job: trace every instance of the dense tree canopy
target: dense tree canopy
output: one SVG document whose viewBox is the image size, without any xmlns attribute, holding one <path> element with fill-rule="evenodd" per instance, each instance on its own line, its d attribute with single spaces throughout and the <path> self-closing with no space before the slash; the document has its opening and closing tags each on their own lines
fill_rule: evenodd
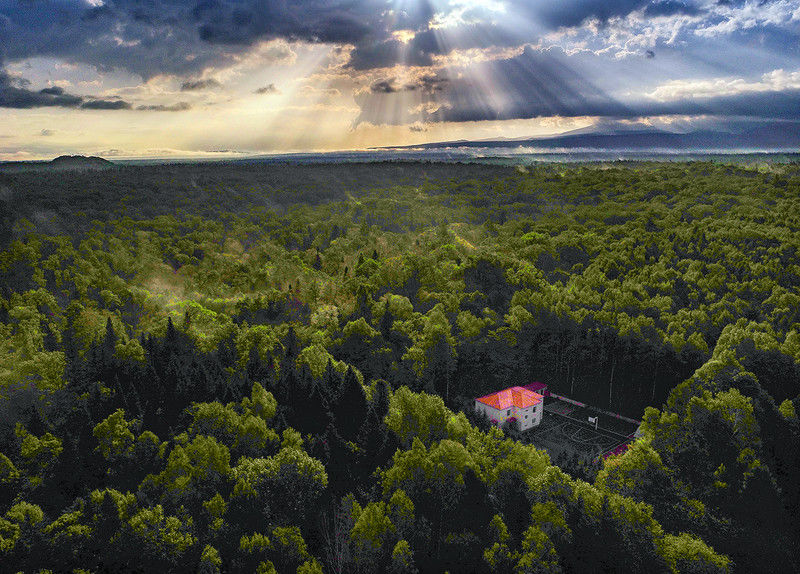
<svg viewBox="0 0 800 574">
<path fill-rule="evenodd" d="M 12 571 L 265 572 L 575 572 L 598 571 L 709 572 L 798 571 L 800 521 L 800 172 L 795 165 L 747 166 L 703 163 L 547 165 L 523 168 L 420 164 L 332 167 L 327 181 L 319 168 L 218 166 L 127 167 L 94 174 L 7 174 L 1 214 L 0 263 L 0 562 Z M 643 421 L 639 436 L 622 455 L 558 467 L 544 451 L 508 437 L 473 414 L 472 398 L 535 379 L 555 392 Z"/>
</svg>

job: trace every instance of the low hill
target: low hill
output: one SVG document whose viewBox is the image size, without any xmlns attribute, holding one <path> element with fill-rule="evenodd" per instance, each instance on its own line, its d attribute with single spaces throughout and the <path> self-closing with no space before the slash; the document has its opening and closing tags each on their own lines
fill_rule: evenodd
<svg viewBox="0 0 800 574">
<path fill-rule="evenodd" d="M 67 155 L 61 155 L 44 165 L 51 168 L 70 169 L 105 169 L 114 166 L 112 162 L 97 156 Z"/>
<path fill-rule="evenodd" d="M 100 157 L 94 156 L 72 155 L 61 155 L 49 161 L 16 161 L 0 162 L 0 171 L 8 173 L 52 171 L 76 171 L 108 169 L 117 165 Z"/>
</svg>

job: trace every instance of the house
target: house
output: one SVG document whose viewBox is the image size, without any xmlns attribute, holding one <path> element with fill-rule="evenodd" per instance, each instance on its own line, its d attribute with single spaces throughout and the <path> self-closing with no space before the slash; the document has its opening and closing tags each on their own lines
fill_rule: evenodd
<svg viewBox="0 0 800 574">
<path fill-rule="evenodd" d="M 543 395 L 519 386 L 516 386 L 475 399 L 475 411 L 484 412 L 492 423 L 500 426 L 507 420 L 514 419 L 518 421 L 520 430 L 526 430 L 539 425 L 542 419 L 544 400 Z"/>
</svg>

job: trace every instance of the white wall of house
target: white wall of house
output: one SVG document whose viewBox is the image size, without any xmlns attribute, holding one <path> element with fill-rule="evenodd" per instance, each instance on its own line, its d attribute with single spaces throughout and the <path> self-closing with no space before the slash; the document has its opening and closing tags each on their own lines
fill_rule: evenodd
<svg viewBox="0 0 800 574">
<path fill-rule="evenodd" d="M 475 403 L 475 410 L 479 412 L 484 412 L 490 421 L 495 419 L 498 423 L 498 425 L 502 425 L 505 420 L 510 417 L 505 415 L 506 411 L 502 411 L 494 408 L 481 402 L 476 400 Z"/>
<path fill-rule="evenodd" d="M 540 424 L 543 412 L 543 403 L 539 402 L 538 404 L 522 409 L 516 409 L 519 413 L 515 416 L 519 422 L 520 428 L 522 430 L 526 430 Z"/>
</svg>

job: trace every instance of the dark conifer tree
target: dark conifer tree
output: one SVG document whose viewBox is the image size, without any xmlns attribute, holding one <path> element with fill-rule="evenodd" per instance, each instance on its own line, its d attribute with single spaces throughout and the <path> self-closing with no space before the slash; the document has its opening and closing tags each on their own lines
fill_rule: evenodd
<svg viewBox="0 0 800 574">
<path fill-rule="evenodd" d="M 328 487 L 332 495 L 340 495 L 353 491 L 353 470 L 356 460 L 355 454 L 346 441 L 340 434 L 336 426 L 330 422 L 323 436 L 329 455 L 329 461 L 326 469 L 329 478 Z"/>
<path fill-rule="evenodd" d="M 328 435 L 324 432 L 313 437 L 309 443 L 308 452 L 312 457 L 321 461 L 327 468 L 330 458 L 330 451 L 328 441 Z"/>
<path fill-rule="evenodd" d="M 130 413 L 137 418 L 142 419 L 144 413 L 143 404 L 137 390 L 136 380 L 142 376 L 142 370 L 136 369 L 128 379 L 121 381 L 121 385 L 126 388 L 125 392 L 130 410 Z"/>
<path fill-rule="evenodd" d="M 431 389 L 448 403 L 450 396 L 450 382 L 455 369 L 455 358 L 446 337 L 440 337 L 429 350 L 427 354 L 427 365 L 423 375 L 423 379 L 426 391 L 430 392 Z"/>
<path fill-rule="evenodd" d="M 221 340 L 216 349 L 216 356 L 219 363 L 223 369 L 235 366 L 237 358 L 233 332 L 227 339 Z"/>
<path fill-rule="evenodd" d="M 304 404 L 302 407 L 302 417 L 304 424 L 303 431 L 314 434 L 322 434 L 325 430 L 332 417 L 328 400 L 322 390 L 320 382 L 312 381 L 310 391 L 304 395 Z"/>
<path fill-rule="evenodd" d="M 249 382 L 258 382 L 262 384 L 268 383 L 270 376 L 270 372 L 269 365 L 262 360 L 257 348 L 254 344 L 250 350 L 246 367 L 246 371 Z"/>
<path fill-rule="evenodd" d="M 118 338 L 114 330 L 112 322 L 109 316 L 106 323 L 106 330 L 102 345 L 105 350 L 113 354 Z"/>
<path fill-rule="evenodd" d="M 50 352 L 61 350 L 58 344 L 56 337 L 47 321 L 42 322 L 43 346 L 43 350 Z"/>
<path fill-rule="evenodd" d="M 492 492 L 497 511 L 502 515 L 504 521 L 514 542 L 518 543 L 522 534 L 530 523 L 530 517 L 531 505 L 528 496 L 529 488 L 527 484 L 518 472 L 506 471 L 501 473 L 497 480 L 492 486 Z"/>
<path fill-rule="evenodd" d="M 356 472 L 358 480 L 363 484 L 366 482 L 372 472 L 377 467 L 376 458 L 385 440 L 386 428 L 382 423 L 374 409 L 370 406 L 363 423 L 360 428 L 355 441 L 360 449 L 357 456 Z"/>
<path fill-rule="evenodd" d="M 382 421 L 388 412 L 390 403 L 390 391 L 389 384 L 384 380 L 380 379 L 375 382 L 375 389 L 373 393 L 372 408 L 374 409 L 379 421 Z"/>
<path fill-rule="evenodd" d="M 49 426 L 42 416 L 39 408 L 35 405 L 33 405 L 30 410 L 30 416 L 25 429 L 32 435 L 39 437 L 50 431 L 50 427 Z"/>
<path fill-rule="evenodd" d="M 333 413 L 337 428 L 344 439 L 349 440 L 354 439 L 367 413 L 367 403 L 364 391 L 352 369 L 349 367 L 333 407 Z"/>
<path fill-rule="evenodd" d="M 285 358 L 281 363 L 279 376 L 275 386 L 275 390 L 274 395 L 279 405 L 285 408 L 290 408 L 293 402 L 293 394 L 298 392 L 299 384 L 299 379 L 294 361 L 289 358 Z"/>
<path fill-rule="evenodd" d="M 383 337 L 389 342 L 392 332 L 392 328 L 395 318 L 391 311 L 389 307 L 389 303 L 388 298 L 384 306 L 383 314 L 379 323 L 379 329 Z"/>
<path fill-rule="evenodd" d="M 113 384 L 112 388 L 115 394 L 115 405 L 129 413 L 132 411 L 128 400 L 126 391 L 123 387 L 119 374 L 115 373 L 113 376 Z"/>
<path fill-rule="evenodd" d="M 332 405 L 338 395 L 342 380 L 341 376 L 339 374 L 334 368 L 331 359 L 328 359 L 325 371 L 322 378 L 321 387 L 321 391 L 326 397 L 329 405 Z"/>
<path fill-rule="evenodd" d="M 303 432 L 312 432 L 307 428 L 313 424 L 310 420 L 314 415 L 313 409 L 315 408 L 311 401 L 311 395 L 315 386 L 313 378 L 307 365 L 303 364 L 300 369 L 296 374 L 296 381 L 294 389 L 288 395 L 288 399 L 285 406 L 288 407 L 288 411 L 287 420 L 291 426 Z"/>
<path fill-rule="evenodd" d="M 283 356 L 292 360 L 296 359 L 300 351 L 300 345 L 293 327 L 290 327 L 283 342 L 285 351 Z"/>
<path fill-rule="evenodd" d="M 366 289 L 362 284 L 358 289 L 357 296 L 357 306 L 355 316 L 355 318 L 363 317 L 368 323 L 372 321 L 371 301 Z"/>
</svg>

